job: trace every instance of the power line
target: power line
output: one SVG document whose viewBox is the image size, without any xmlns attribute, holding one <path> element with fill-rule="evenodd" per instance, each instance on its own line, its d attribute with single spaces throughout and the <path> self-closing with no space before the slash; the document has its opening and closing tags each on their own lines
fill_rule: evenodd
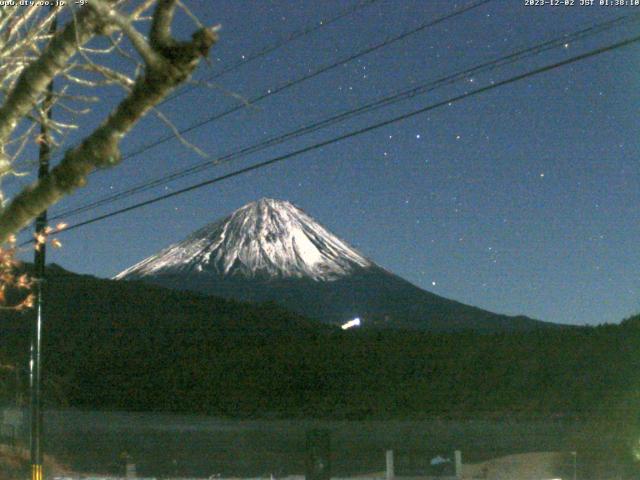
<svg viewBox="0 0 640 480">
<path fill-rule="evenodd" d="M 252 61 L 267 55 L 292 42 L 302 37 L 314 32 L 354 13 L 380 0 L 363 0 L 363 1 L 349 8 L 347 8 L 337 15 L 326 20 L 321 20 L 316 24 L 308 26 L 293 33 L 287 37 L 271 46 L 269 46 L 250 55 L 235 63 L 224 68 L 220 71 L 206 78 L 207 81 L 214 80 L 241 67 Z M 159 105 L 166 103 L 193 90 L 195 86 L 184 88 L 172 95 L 164 99 Z"/>
<path fill-rule="evenodd" d="M 455 10 L 448 14 L 439 17 L 431 21 L 424 23 L 417 27 L 353 54 L 339 60 L 331 64 L 320 68 L 311 73 L 285 83 L 274 89 L 270 89 L 265 93 L 249 99 L 246 103 L 253 104 L 257 103 L 271 96 L 282 92 L 305 81 L 318 76 L 361 57 L 390 45 L 438 24 L 489 3 L 494 0 L 480 0 Z M 209 117 L 175 133 L 167 135 L 124 155 L 122 161 L 141 154 L 161 144 L 178 137 L 193 130 L 245 108 L 244 103 Z"/>
<path fill-rule="evenodd" d="M 441 107 L 452 104 L 473 96 L 543 73 L 620 48 L 639 42 L 640 36 L 636 36 L 619 42 L 595 49 L 585 53 L 542 67 L 512 77 L 450 98 L 393 118 L 317 143 L 229 173 L 201 182 L 182 189 L 147 200 L 64 228 L 56 233 L 66 232 L 100 221 L 167 199 L 256 170 L 275 164 L 305 153 L 354 137 L 358 136 Z M 21 246 L 34 242 L 32 241 L 23 242 Z"/>
<path fill-rule="evenodd" d="M 266 93 L 248 100 L 248 103 L 253 104 L 261 101 L 266 98 L 286 90 L 294 86 L 340 66 L 360 57 L 368 54 L 392 44 L 419 32 L 493 1 L 494 0 L 479 0 L 423 24 L 417 27 L 353 54 L 329 65 L 320 68 L 309 74 L 294 80 L 288 82 L 275 89 L 270 90 Z M 171 140 L 200 127 L 204 125 L 212 122 L 244 108 L 244 105 L 240 105 L 209 117 L 175 133 L 163 137 L 123 156 L 122 161 L 126 160 L 143 153 L 167 141 Z M 66 214 L 62 213 L 50 219 L 60 218 Z M 92 175 L 100 170 L 95 170 L 89 174 Z"/>
<path fill-rule="evenodd" d="M 326 20 L 320 20 L 317 25 L 313 24 L 294 32 L 289 36 L 274 44 L 245 57 L 241 60 L 224 68 L 220 71 L 206 78 L 205 81 L 209 81 L 214 80 L 243 66 L 257 59 L 267 55 L 300 38 L 332 24 L 339 20 L 348 16 L 380 0 L 361 0 L 363 1 L 351 7 L 345 9 L 337 15 Z M 159 102 L 156 106 L 160 106 L 193 90 L 196 86 L 193 85 L 183 88 Z"/>
<path fill-rule="evenodd" d="M 207 169 L 256 152 L 283 142 L 354 117 L 412 97 L 432 91 L 442 86 L 450 84 L 474 74 L 483 73 L 497 68 L 543 52 L 606 30 L 624 23 L 637 22 L 640 18 L 640 14 L 619 17 L 587 27 L 570 34 L 564 34 L 531 47 L 519 50 L 501 57 L 446 76 L 442 78 L 394 94 L 356 108 L 345 111 L 281 135 L 275 136 L 258 143 L 194 165 L 163 176 L 150 181 L 143 182 L 131 188 L 112 194 L 90 203 L 63 211 L 51 219 L 58 219 L 76 215 L 148 190 L 171 181 L 189 176 Z"/>
</svg>

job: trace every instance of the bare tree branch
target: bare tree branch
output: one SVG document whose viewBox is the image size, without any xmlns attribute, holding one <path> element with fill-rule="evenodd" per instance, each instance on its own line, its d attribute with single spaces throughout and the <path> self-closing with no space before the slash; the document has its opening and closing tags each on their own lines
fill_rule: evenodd
<svg viewBox="0 0 640 480">
<path fill-rule="evenodd" d="M 176 0 L 159 0 L 156 10 L 153 17 L 150 34 L 150 42 L 152 47 L 157 51 L 172 47 L 175 42 L 172 38 L 171 33 L 171 27 L 176 5 Z"/>
<path fill-rule="evenodd" d="M 90 5 L 100 16 L 106 16 L 125 33 L 138 53 L 147 65 L 156 67 L 160 65 L 162 61 L 157 52 L 149 45 L 147 40 L 133 25 L 128 17 L 119 13 L 108 5 L 102 0 L 97 0 Z"/>
<path fill-rule="evenodd" d="M 175 137 L 182 144 L 189 149 L 193 151 L 200 156 L 204 158 L 208 157 L 207 153 L 205 152 L 187 139 L 181 134 L 179 130 L 167 116 L 158 109 L 154 108 L 154 112 L 159 119 L 170 129 Z"/>
<path fill-rule="evenodd" d="M 91 9 L 82 9 L 75 22 L 70 22 L 65 28 L 55 35 L 47 48 L 37 59 L 23 70 L 4 103 L 0 108 L 0 174 L 9 167 L 8 162 L 4 156 L 4 146 L 22 118 L 32 109 L 55 76 L 62 71 L 69 60 L 78 50 L 81 45 L 89 40 L 95 33 L 98 27 L 97 17 Z"/>
<path fill-rule="evenodd" d="M 0 215 L 0 243 L 6 241 L 12 234 L 26 225 L 41 212 L 86 183 L 87 176 L 95 169 L 108 167 L 118 164 L 121 158 L 119 147 L 121 140 L 148 111 L 158 104 L 177 86 L 187 80 L 202 58 L 207 56 L 209 50 L 217 39 L 217 28 L 201 28 L 194 33 L 191 41 L 179 42 L 171 37 L 171 24 L 176 4 L 175 0 L 159 0 L 153 18 L 148 46 L 154 55 L 144 55 L 138 50 L 145 61 L 144 71 L 137 77 L 129 93 L 96 130 L 86 137 L 80 144 L 66 152 L 62 161 L 43 179 L 32 184 L 17 195 Z M 97 22 L 108 22 L 110 27 L 122 28 L 131 24 L 128 18 L 116 10 L 111 2 L 104 0 L 91 0 L 91 8 L 80 12 L 75 23 L 68 25 L 55 37 L 39 59 L 25 69 L 10 95 L 12 109 L 7 107 L 7 102 L 0 110 L 0 142 L 6 141 L 20 119 L 24 117 L 33 106 L 33 99 L 38 97 L 52 78 L 63 70 L 70 57 L 97 31 L 107 27 Z M 125 31 L 129 38 L 136 37 Z"/>
</svg>

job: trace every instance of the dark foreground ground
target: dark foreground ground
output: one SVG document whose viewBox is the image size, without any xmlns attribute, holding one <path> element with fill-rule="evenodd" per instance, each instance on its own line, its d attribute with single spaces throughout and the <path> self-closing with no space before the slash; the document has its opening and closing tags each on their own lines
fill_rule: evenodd
<svg viewBox="0 0 640 480">
<path fill-rule="evenodd" d="M 402 475 L 419 474 L 427 471 L 430 460 L 437 455 L 451 456 L 454 449 L 462 449 L 464 462 L 473 462 L 513 453 L 540 451 L 570 451 L 572 434 L 577 428 L 576 422 L 567 419 L 531 420 L 455 420 L 437 419 L 414 421 L 309 421 L 299 420 L 250 421 L 222 420 L 210 417 L 153 414 L 65 411 L 46 411 L 46 451 L 74 471 L 116 474 L 123 473 L 124 455 L 131 456 L 140 476 L 176 476 L 207 477 L 211 475 L 236 476 L 303 474 L 306 448 L 306 433 L 313 429 L 326 429 L 331 433 L 332 473 L 339 476 L 384 470 L 386 449 L 395 450 L 396 473 Z"/>
</svg>

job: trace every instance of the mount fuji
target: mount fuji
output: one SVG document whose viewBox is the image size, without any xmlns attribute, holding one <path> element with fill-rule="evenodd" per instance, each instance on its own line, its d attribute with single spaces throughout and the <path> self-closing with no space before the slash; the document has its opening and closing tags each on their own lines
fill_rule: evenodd
<svg viewBox="0 0 640 480">
<path fill-rule="evenodd" d="M 479 331 L 532 330 L 556 325 L 521 316 L 513 317 L 497 314 L 441 297 L 421 289 L 379 266 L 333 234 L 292 203 L 273 199 L 262 199 L 243 206 L 230 215 L 195 232 L 183 240 L 136 264 L 117 275 L 115 280 L 136 280 L 182 290 L 188 290 L 245 301 L 260 302 L 272 301 L 310 318 L 338 325 L 358 317 L 365 327 L 414 329 L 436 331 L 456 331 L 469 329 Z"/>
</svg>

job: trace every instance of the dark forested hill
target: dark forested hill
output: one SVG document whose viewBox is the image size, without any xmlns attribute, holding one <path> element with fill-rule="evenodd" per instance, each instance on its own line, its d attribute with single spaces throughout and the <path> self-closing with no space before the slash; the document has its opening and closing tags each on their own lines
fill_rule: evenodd
<svg viewBox="0 0 640 480">
<path fill-rule="evenodd" d="M 620 399 L 640 386 L 638 362 L 640 330 L 635 319 L 616 326 L 486 334 L 468 332 L 441 334 L 411 331 L 342 331 L 303 319 L 272 304 L 247 304 L 160 288 L 134 282 L 119 282 L 75 275 L 53 267 L 45 294 L 44 358 L 47 398 L 85 408 L 195 412 L 233 416 L 316 416 L 350 418 L 443 415 L 453 416 L 590 413 L 612 398 Z M 0 354 L 2 362 L 26 364 L 28 352 L 28 320 L 32 314 L 2 313 Z M 4 396 L 14 398 L 14 382 L 5 375 Z"/>
</svg>

